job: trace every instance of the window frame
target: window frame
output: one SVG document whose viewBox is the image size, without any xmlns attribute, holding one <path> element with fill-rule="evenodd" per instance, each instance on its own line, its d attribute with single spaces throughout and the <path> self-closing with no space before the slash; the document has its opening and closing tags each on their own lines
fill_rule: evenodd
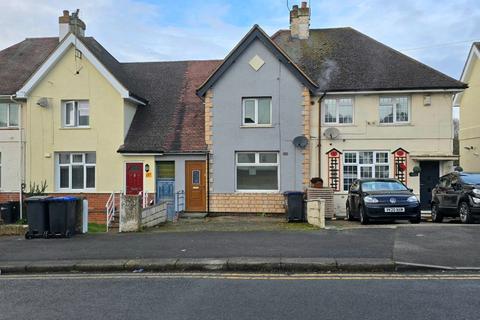
<svg viewBox="0 0 480 320">
<path fill-rule="evenodd" d="M 349 126 L 354 125 L 355 121 L 355 98 L 353 97 L 341 96 L 337 97 L 329 97 L 324 99 L 322 103 L 323 105 L 322 112 L 322 124 L 326 126 Z M 339 112 L 340 106 L 340 100 L 342 100 L 343 99 L 347 99 L 351 100 L 352 120 L 352 122 L 348 123 L 340 123 L 339 120 L 340 110 Z M 335 109 L 336 121 L 334 122 L 327 122 L 325 118 L 326 118 L 327 112 L 327 105 L 326 101 L 329 100 L 335 100 Z"/>
<path fill-rule="evenodd" d="M 86 128 L 90 128 L 90 112 L 91 110 L 89 100 L 85 100 L 79 99 L 81 100 L 66 100 L 62 101 L 61 105 L 62 121 L 62 128 L 69 129 L 74 129 L 79 128 L 83 129 Z M 89 125 L 79 125 L 80 119 L 80 103 L 86 103 L 88 106 L 88 119 Z M 67 105 L 72 104 L 73 108 L 70 117 L 71 122 L 67 123 Z M 73 119 L 71 118 L 73 114 Z"/>
<path fill-rule="evenodd" d="M 361 150 L 355 151 L 351 150 L 349 151 L 344 151 L 342 161 L 342 173 L 343 177 L 342 182 L 342 190 L 348 192 L 353 184 L 355 180 L 362 179 L 361 174 L 361 168 L 366 167 L 370 168 L 372 172 L 372 178 L 376 178 L 377 167 L 382 166 L 388 167 L 388 178 L 390 178 L 392 165 L 391 162 L 390 152 L 386 150 Z M 346 189 L 345 178 L 345 166 L 351 166 L 357 168 L 357 176 L 354 178 L 348 178 L 350 179 L 354 179 L 350 185 Z M 372 153 L 372 163 L 360 163 L 360 153 Z M 377 162 L 377 154 L 387 154 L 387 162 Z M 345 157 L 350 154 L 355 154 L 355 162 L 346 162 Z"/>
<path fill-rule="evenodd" d="M 386 96 L 379 96 L 378 105 L 378 113 L 379 125 L 383 126 L 394 125 L 401 125 L 410 124 L 411 120 L 411 97 L 407 95 L 390 95 Z M 391 122 L 381 122 L 382 120 L 380 113 L 380 108 L 383 106 L 387 106 L 381 104 L 382 99 L 386 99 L 385 98 L 394 100 L 393 105 L 392 103 L 393 121 Z M 406 98 L 407 100 L 408 121 L 397 121 L 397 101 L 401 98 Z"/>
<path fill-rule="evenodd" d="M 2 187 L 2 152 L 0 152 L 0 191 Z"/>
<path fill-rule="evenodd" d="M 6 122 L 6 126 L 0 126 L 0 130 L 3 129 L 18 129 L 20 126 L 21 119 L 20 118 L 20 109 L 21 105 L 16 103 L 0 103 L 0 105 L 2 105 L 6 106 L 7 116 Z M 11 122 L 10 109 L 12 106 L 17 108 L 17 125 L 12 125 Z"/>
<path fill-rule="evenodd" d="M 234 181 L 235 185 L 235 192 L 242 193 L 274 193 L 279 192 L 281 188 L 280 186 L 281 182 L 280 177 L 281 177 L 280 172 L 280 153 L 277 151 L 235 151 L 235 177 Z M 244 167 L 249 167 L 256 166 L 254 167 L 263 166 L 267 167 L 276 166 L 277 168 L 277 189 L 239 189 L 238 185 L 237 166 Z M 255 153 L 255 163 L 239 163 L 238 160 L 239 154 L 244 154 L 247 153 Z M 260 163 L 260 153 L 272 153 L 276 154 L 276 163 Z"/>
<path fill-rule="evenodd" d="M 268 96 L 264 96 L 266 97 L 243 97 L 242 100 L 242 117 L 241 121 L 242 127 L 271 127 L 273 124 L 273 115 L 272 108 L 273 110 L 272 103 L 272 97 Z M 269 99 L 270 101 L 270 122 L 267 124 L 259 124 L 258 121 L 258 103 L 260 99 Z M 245 113 L 246 102 L 248 101 L 254 101 L 255 106 L 254 104 L 255 122 L 253 123 L 246 123 L 245 120 Z"/>
<path fill-rule="evenodd" d="M 56 175 L 55 182 L 56 184 L 55 189 L 60 192 L 92 192 L 96 191 L 97 181 L 97 169 L 96 152 L 59 152 L 55 154 L 55 169 Z M 83 166 L 83 188 L 79 189 L 75 188 L 72 188 L 72 166 Z M 95 174 L 94 179 L 95 185 L 92 189 L 87 187 L 87 168 L 95 168 Z M 62 166 L 68 168 L 68 188 L 61 188 L 61 170 Z M 60 155 L 69 155 L 69 163 L 61 164 L 60 161 Z M 95 163 L 87 163 L 87 154 L 95 154 Z M 82 162 L 73 162 L 73 157 L 78 155 L 82 155 Z"/>
</svg>

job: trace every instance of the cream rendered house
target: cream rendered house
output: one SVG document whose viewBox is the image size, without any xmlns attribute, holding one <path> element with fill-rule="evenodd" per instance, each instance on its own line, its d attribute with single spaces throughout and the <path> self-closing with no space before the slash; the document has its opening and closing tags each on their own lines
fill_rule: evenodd
<svg viewBox="0 0 480 320">
<path fill-rule="evenodd" d="M 462 93 L 457 95 L 454 104 L 460 106 L 459 140 L 460 144 L 460 165 L 464 171 L 471 172 L 480 172 L 480 111 L 479 113 L 480 102 L 480 43 L 476 42 L 472 46 L 469 53 L 468 58 L 461 76 L 461 81 L 468 84 L 468 88 Z"/>
</svg>

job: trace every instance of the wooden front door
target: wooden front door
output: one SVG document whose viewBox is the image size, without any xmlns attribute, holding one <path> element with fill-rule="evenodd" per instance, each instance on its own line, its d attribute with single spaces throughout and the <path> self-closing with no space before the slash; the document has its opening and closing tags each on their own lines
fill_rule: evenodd
<svg viewBox="0 0 480 320">
<path fill-rule="evenodd" d="M 185 178 L 186 180 L 185 185 L 186 189 L 185 210 L 190 212 L 194 211 L 201 212 L 206 212 L 206 161 L 185 161 Z"/>
<path fill-rule="evenodd" d="M 139 195 L 143 190 L 143 163 L 126 163 L 126 195 Z"/>
</svg>

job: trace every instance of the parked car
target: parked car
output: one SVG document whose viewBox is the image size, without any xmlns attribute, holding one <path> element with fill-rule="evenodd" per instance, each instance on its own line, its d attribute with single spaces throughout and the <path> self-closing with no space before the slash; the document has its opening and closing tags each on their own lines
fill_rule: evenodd
<svg viewBox="0 0 480 320">
<path fill-rule="evenodd" d="M 476 218 L 480 217 L 480 173 L 453 172 L 441 177 L 440 181 L 432 191 L 431 214 L 433 222 L 442 222 L 444 217 L 459 217 L 463 223 L 472 223 Z"/>
<path fill-rule="evenodd" d="M 421 217 L 420 203 L 417 197 L 413 194 L 412 190 L 407 188 L 403 183 L 395 179 L 358 179 L 350 187 L 346 204 L 346 214 L 348 220 L 360 219 L 361 224 L 367 224 L 372 220 L 408 220 L 412 223 L 420 223 Z"/>
</svg>

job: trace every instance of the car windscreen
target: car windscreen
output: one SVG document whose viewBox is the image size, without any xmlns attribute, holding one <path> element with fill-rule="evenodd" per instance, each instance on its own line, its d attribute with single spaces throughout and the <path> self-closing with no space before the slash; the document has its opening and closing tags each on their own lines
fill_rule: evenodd
<svg viewBox="0 0 480 320">
<path fill-rule="evenodd" d="M 463 182 L 467 184 L 476 185 L 480 185 L 480 174 L 464 174 L 460 175 L 460 177 Z"/>
<path fill-rule="evenodd" d="M 368 181 L 362 183 L 362 187 L 363 191 L 367 192 L 372 191 L 403 191 L 408 190 L 402 183 L 394 181 Z"/>
</svg>

